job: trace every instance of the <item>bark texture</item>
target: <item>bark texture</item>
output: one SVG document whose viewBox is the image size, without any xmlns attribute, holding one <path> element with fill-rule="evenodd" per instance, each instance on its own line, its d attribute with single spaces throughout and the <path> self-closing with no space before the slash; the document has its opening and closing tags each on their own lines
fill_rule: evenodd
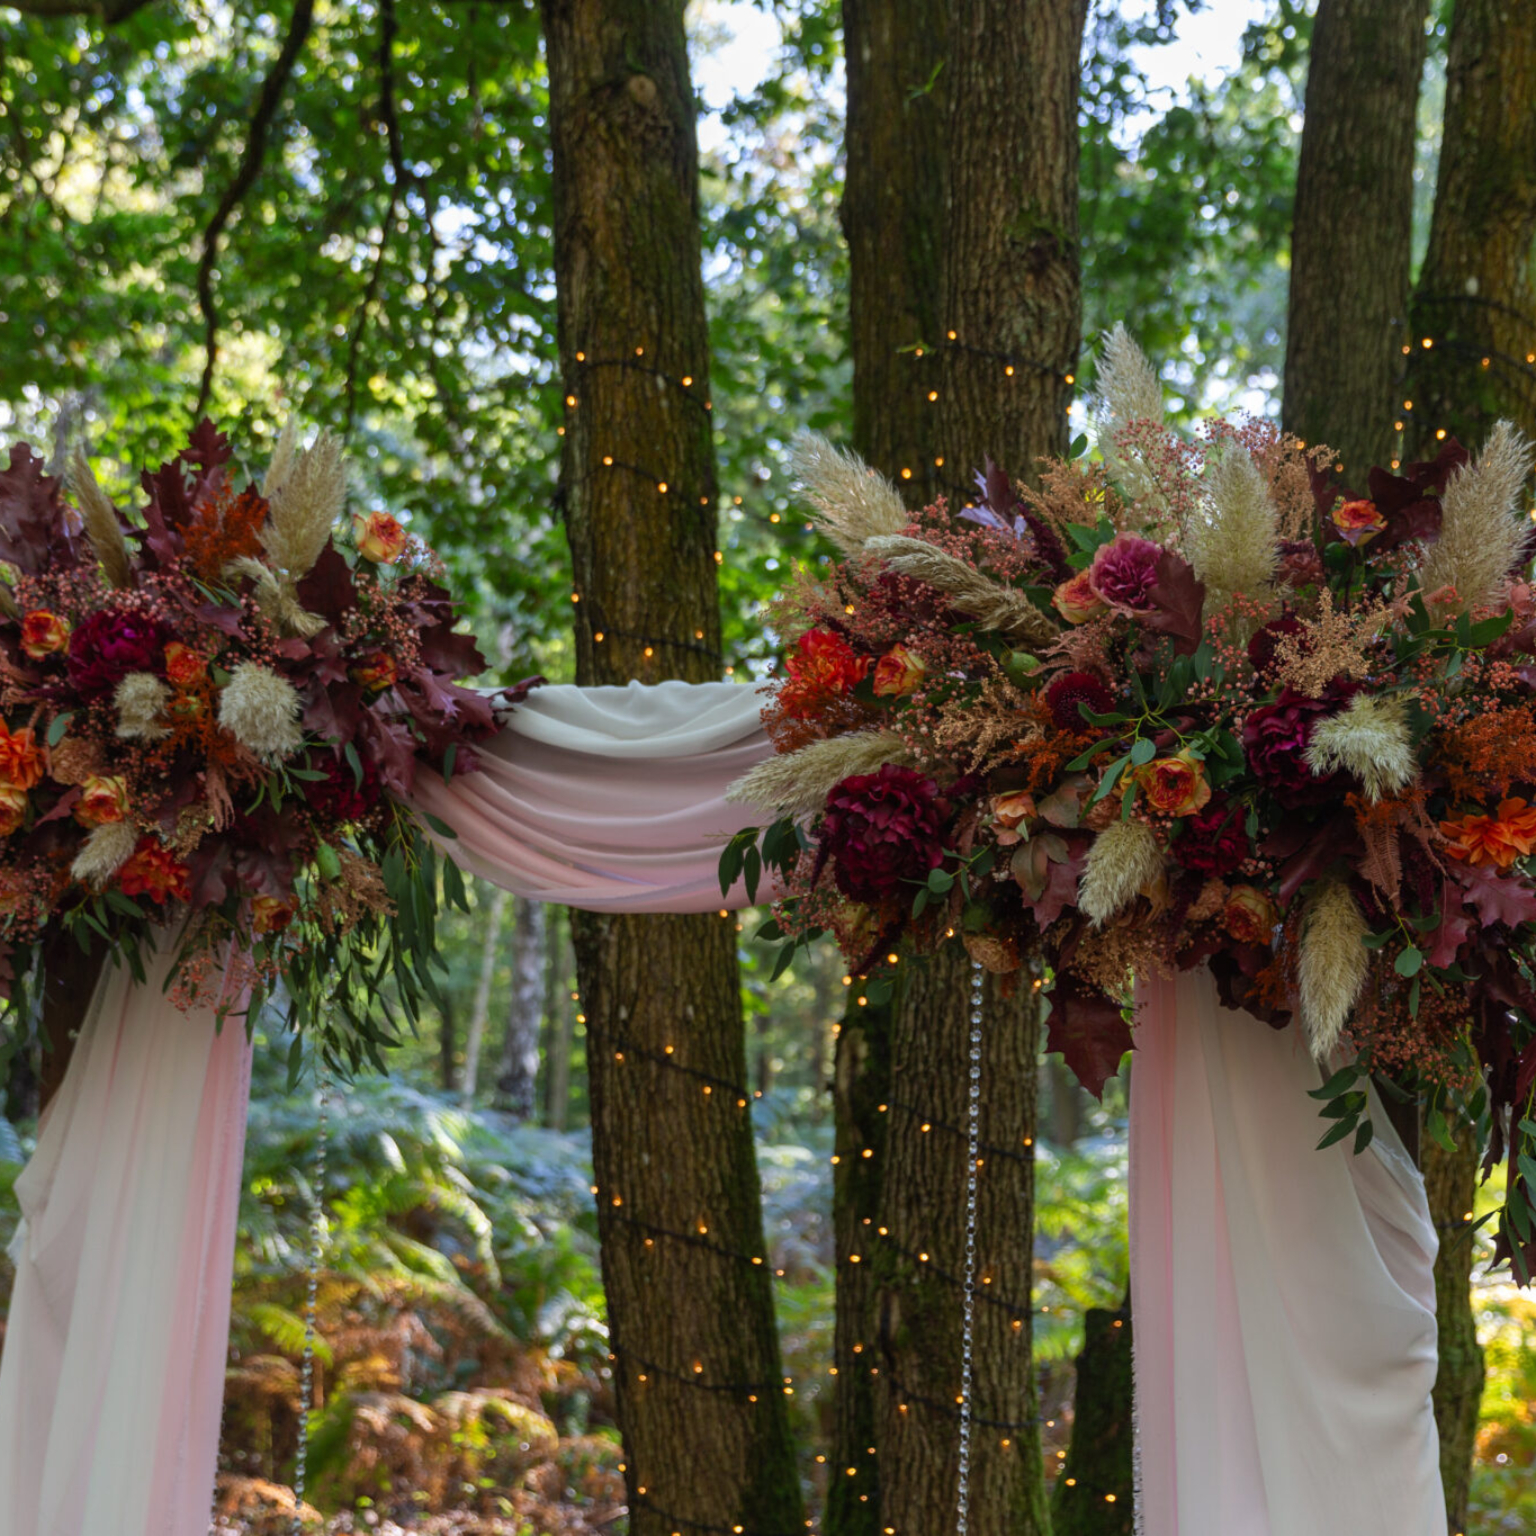
<svg viewBox="0 0 1536 1536">
<path fill-rule="evenodd" d="M 1536 178 L 1536 0 L 1456 0 L 1449 39 L 1444 127 L 1430 239 L 1414 299 L 1407 386 L 1403 457 L 1433 455 L 1443 431 L 1475 449 L 1498 418 L 1507 416 L 1528 433 L 1536 432 Z M 1477 1151 L 1462 1140 L 1452 1154 L 1426 1139 L 1422 1153 L 1426 1187 L 1442 1246 L 1435 1268 L 1441 1361 L 1434 1396 L 1450 1530 L 1465 1531 L 1484 1362 L 1471 1303 L 1472 1245 L 1463 1238 L 1476 1178 Z"/>
<path fill-rule="evenodd" d="M 1051 1504 L 1052 1536 L 1130 1536 L 1134 1528 L 1133 1434 L 1132 1405 L 1133 1363 L 1129 1297 L 1118 1312 L 1090 1308 L 1084 1318 L 1084 1346 L 1077 1359 L 1073 1431 L 1069 1452 L 1054 1486 Z"/>
<path fill-rule="evenodd" d="M 732 924 L 711 916 L 625 917 L 572 913 L 572 929 L 588 1045 L 595 1177 L 618 1414 L 625 1443 L 631 1531 L 637 1536 L 746 1527 L 770 1536 L 796 1536 L 804 1527 L 762 1228 Z M 680 0 L 543 0 L 553 139 L 559 334 L 567 401 L 561 489 L 575 576 L 577 677 L 582 684 L 713 678 L 719 671 L 715 557 L 715 475 L 710 431 L 707 336 L 701 277 L 694 113 Z"/>
<path fill-rule="evenodd" d="M 543 904 L 519 897 L 513 901 L 513 930 L 510 947 L 512 987 L 496 1085 L 496 1105 L 519 1120 L 531 1120 L 535 1114 L 540 1030 L 546 995 L 546 924 Z"/>
<path fill-rule="evenodd" d="M 1409 300 L 1416 111 L 1425 54 L 1426 0 L 1319 0 L 1314 22 L 1293 222 L 1288 329 L 1283 398 L 1283 425 L 1309 443 L 1326 442 L 1340 454 L 1345 484 L 1363 487 L 1369 467 L 1389 464 L 1394 454 Z"/>
<path fill-rule="evenodd" d="M 1436 448 L 1435 433 L 1443 428 L 1475 448 L 1498 418 L 1507 416 L 1529 434 L 1536 434 L 1536 131 L 1536 0 L 1457 0 L 1449 37 L 1444 128 L 1430 238 L 1414 299 L 1407 391 L 1415 409 L 1405 417 L 1405 457 L 1416 458 Z"/>
<path fill-rule="evenodd" d="M 46 1109 L 63 1082 L 79 1032 L 84 1023 L 94 990 L 107 960 L 106 947 L 94 944 L 90 953 L 83 952 L 74 936 L 58 931 L 45 942 L 42 960 L 43 984 L 41 1034 L 43 1046 L 39 1067 L 38 1110 Z"/>
</svg>

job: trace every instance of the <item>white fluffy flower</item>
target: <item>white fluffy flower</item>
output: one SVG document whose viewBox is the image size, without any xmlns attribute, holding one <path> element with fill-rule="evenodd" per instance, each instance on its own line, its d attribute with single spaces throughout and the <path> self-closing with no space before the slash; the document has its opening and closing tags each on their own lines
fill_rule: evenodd
<svg viewBox="0 0 1536 1536">
<path fill-rule="evenodd" d="M 171 697 L 171 689 L 160 679 L 147 671 L 127 674 L 118 684 L 114 696 L 118 717 L 117 735 L 122 739 L 156 741 L 164 738 L 171 733 L 160 718 Z"/>
<path fill-rule="evenodd" d="M 104 886 L 134 852 L 140 837 L 139 828 L 130 820 L 125 820 L 99 825 L 91 832 L 72 864 L 71 873 L 75 879 L 97 888 Z"/>
<path fill-rule="evenodd" d="M 301 745 L 303 734 L 299 719 L 301 704 L 298 693 L 286 679 L 259 664 L 247 662 L 236 667 L 220 698 L 219 721 L 243 746 L 268 762 L 276 762 L 290 755 Z"/>
</svg>

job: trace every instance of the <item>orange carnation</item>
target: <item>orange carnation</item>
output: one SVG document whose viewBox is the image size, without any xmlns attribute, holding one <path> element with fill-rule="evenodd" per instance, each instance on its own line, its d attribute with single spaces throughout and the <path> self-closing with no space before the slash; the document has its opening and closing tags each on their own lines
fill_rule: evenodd
<svg viewBox="0 0 1536 1536">
<path fill-rule="evenodd" d="M 1205 775 L 1202 763 L 1184 751 L 1173 757 L 1157 759 L 1135 769 L 1136 781 L 1155 811 L 1168 817 L 1183 817 L 1201 810 L 1211 799 L 1211 789 Z"/>
<path fill-rule="evenodd" d="M 13 733 L 0 721 L 0 783 L 24 791 L 34 787 L 42 779 L 45 769 L 44 752 L 38 745 L 33 731 L 27 727 Z"/>
<path fill-rule="evenodd" d="M 146 836 L 118 872 L 117 881 L 124 894 L 130 897 L 146 895 L 162 906 L 168 901 L 189 901 L 191 896 L 188 880 L 190 870 L 156 839 Z"/>
<path fill-rule="evenodd" d="M 1529 807 L 1524 799 L 1513 798 L 1501 801 L 1496 815 L 1470 815 L 1460 819 L 1441 822 L 1440 829 L 1448 839 L 1448 852 L 1456 859 L 1474 865 L 1490 863 L 1502 869 L 1510 867 L 1517 858 L 1529 855 L 1536 846 L 1536 807 Z"/>
</svg>

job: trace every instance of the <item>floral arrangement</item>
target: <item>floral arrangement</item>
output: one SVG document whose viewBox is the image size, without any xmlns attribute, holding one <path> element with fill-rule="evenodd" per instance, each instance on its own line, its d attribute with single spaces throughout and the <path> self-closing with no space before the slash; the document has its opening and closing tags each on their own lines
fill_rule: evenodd
<svg viewBox="0 0 1536 1536">
<path fill-rule="evenodd" d="M 1528 582 L 1530 447 L 1502 423 L 1475 459 L 1450 439 L 1434 461 L 1371 471 L 1365 490 L 1346 489 L 1328 448 L 1304 445 L 1267 422 L 1209 423 L 1191 439 L 1165 426 L 1158 378 L 1118 327 L 1104 349 L 1097 453 L 1046 464 L 1035 487 L 1017 487 L 989 464 L 974 506 L 909 510 L 886 482 L 818 439 L 800 445 L 799 476 L 842 557 L 797 579 L 776 612 L 790 649 L 763 716 L 779 752 L 734 787 L 735 798 L 774 809 L 781 820 L 737 837 L 722 859 L 722 880 L 776 869 L 784 891 L 769 931 L 797 945 L 830 930 L 856 972 L 882 989 L 899 945 L 921 953 L 953 940 L 994 973 L 1053 972 L 1048 1040 L 1096 1093 L 1132 1044 L 1131 979 L 1207 964 L 1225 1004 L 1277 1028 L 1298 1019 L 1318 1062 L 1327 1144 L 1352 1135 L 1357 1152 L 1372 1138 L 1366 1075 L 1425 1102 L 1429 1132 L 1448 1145 L 1453 1123 L 1470 1123 L 1509 1172 L 1498 1246 L 1527 1280 L 1536 1255 L 1536 591 Z"/>
<path fill-rule="evenodd" d="M 449 776 L 475 769 L 474 742 L 495 730 L 491 700 L 456 683 L 484 666 L 473 639 L 459 632 L 437 558 L 386 512 L 354 516 L 342 538 L 346 475 L 339 441 L 324 434 L 305 452 L 287 430 L 259 487 L 236 479 L 228 440 L 204 421 L 177 458 L 142 477 L 144 505 L 127 517 L 105 496 L 82 455 L 70 466 L 77 510 L 27 447 L 15 446 L 0 480 L 0 983 L 19 1018 L 45 942 L 59 931 L 123 957 L 143 979 L 142 944 L 159 929 L 177 936 L 172 996 L 222 1008 L 250 988 L 258 1000 L 280 978 L 300 1027 L 318 1027 L 335 1064 L 356 1068 L 389 1040 L 376 1007 L 386 977 L 408 1015 L 430 988 L 438 860 L 406 805 L 419 762 Z M 456 869 L 442 862 L 447 891 L 463 899 Z"/>
</svg>

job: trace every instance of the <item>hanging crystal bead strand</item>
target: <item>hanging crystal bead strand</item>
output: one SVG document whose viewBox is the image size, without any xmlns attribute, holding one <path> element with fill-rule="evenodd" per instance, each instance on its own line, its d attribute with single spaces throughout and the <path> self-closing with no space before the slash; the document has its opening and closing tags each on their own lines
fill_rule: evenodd
<svg viewBox="0 0 1536 1536">
<path fill-rule="evenodd" d="M 294 1487 L 295 1511 L 290 1536 L 302 1536 L 303 1525 L 302 1514 L 306 1488 L 311 1415 L 313 1411 L 313 1393 L 318 1283 L 325 1250 L 327 1223 L 323 1204 L 327 1163 L 330 1084 L 323 1062 L 317 1066 L 318 1105 L 318 1134 L 310 1204 L 310 1238 L 308 1260 L 304 1342 L 301 1370 L 301 1415 L 299 1424 Z"/>
<path fill-rule="evenodd" d="M 973 1347 L 974 1332 L 981 1062 L 984 972 L 980 963 L 973 960 L 971 980 L 967 1128 L 966 1234 L 964 1264 L 962 1369 L 959 1444 L 959 1469 L 956 1536 L 967 1536 L 968 1528 L 974 1375 Z"/>
</svg>

